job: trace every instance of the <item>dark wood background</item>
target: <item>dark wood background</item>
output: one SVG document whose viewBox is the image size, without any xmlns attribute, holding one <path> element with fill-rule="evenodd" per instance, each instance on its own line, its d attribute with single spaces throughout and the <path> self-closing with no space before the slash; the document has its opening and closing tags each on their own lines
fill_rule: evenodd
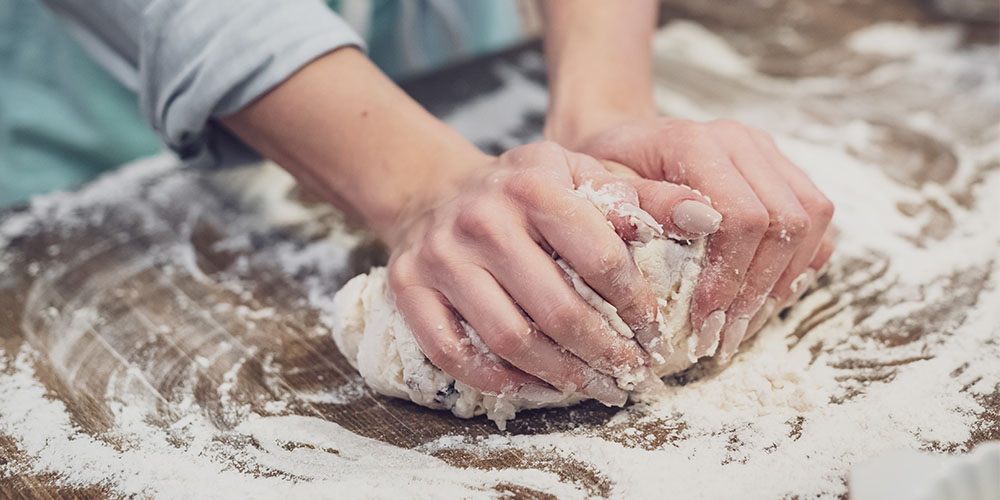
<svg viewBox="0 0 1000 500">
<path fill-rule="evenodd" d="M 162 401 L 162 412 L 157 416 L 165 426 L 176 418 L 170 411 L 180 383 L 194 378 L 196 400 L 221 430 L 236 425 L 216 398 L 225 373 L 245 355 L 250 358 L 239 371 L 237 392 L 240 402 L 263 414 L 268 401 L 285 401 L 291 412 L 331 420 L 360 435 L 411 448 L 443 435 L 485 436 L 497 432 L 493 424 L 482 418 L 463 420 L 398 400 L 367 394 L 349 406 L 302 401 L 296 394 L 344 384 L 357 377 L 328 336 L 308 333 L 324 329 L 316 310 L 302 307 L 305 291 L 298 279 L 254 262 L 252 254 L 278 242 L 316 235 L 275 233 L 259 236 L 251 251 L 221 251 L 215 244 L 230 234 L 231 214 L 240 204 L 210 181 L 211 173 L 185 172 L 184 193 L 171 191 L 173 172 L 145 186 L 150 199 L 163 192 L 165 200 L 139 208 L 122 206 L 115 210 L 79 208 L 76 217 L 93 217 L 96 222 L 67 230 L 54 223 L 39 232 L 14 240 L 7 249 L 16 264 L 0 282 L 0 347 L 12 357 L 26 341 L 51 356 L 55 363 L 39 363 L 38 379 L 66 405 L 76 425 L 95 436 L 113 424 L 103 398 L 111 374 L 125 362 L 139 367 L 155 385 L 148 386 L 149 396 Z M 830 49 L 852 31 L 878 21 L 901 20 L 923 23 L 944 22 L 924 1 L 837 1 L 776 0 L 766 7 L 718 1 L 672 0 L 664 2 L 663 19 L 690 18 L 723 35 L 774 76 L 801 76 L 864 71 L 866 63 Z M 445 115 L 503 84 L 493 68 L 502 60 L 532 80 L 544 81 L 544 69 L 524 61 L 538 60 L 539 46 L 536 42 L 484 60 L 472 61 L 404 84 L 408 91 L 435 114 Z M 439 457 L 458 466 L 543 468 L 580 483 L 597 496 L 607 495 L 608 485 L 581 462 L 509 453 L 481 456 L 446 450 Z M 529 412 L 509 423 L 510 433 L 531 433 L 589 427 L 609 439 L 621 439 L 617 429 L 630 423 L 608 424 L 616 410 L 589 403 L 572 409 Z M 109 491 L 100 485 L 77 488 L 61 487 L 51 476 L 0 476 L 0 498 L 106 498 Z M 167 273 L 168 262 L 154 262 L 176 244 L 180 227 L 187 231 L 200 277 L 180 269 Z M 1000 396 L 994 394 L 971 443 L 1000 438 Z M 527 110 L 514 137 L 526 141 L 539 137 L 544 109 Z M 370 246 L 356 253 L 352 267 L 330 281 L 331 293 L 346 279 L 379 259 Z M 656 436 L 649 446 L 659 446 L 679 432 L 675 422 L 644 423 L 641 432 Z M 170 195 L 203 200 L 206 214 L 193 222 L 183 207 L 170 206 Z M 996 24 L 966 24 L 968 41 L 996 43 Z M 250 270 L 241 270 L 243 294 L 221 285 L 218 278 L 233 272 L 241 258 L 250 260 Z M 23 458 L 14 439 L 0 434 L 0 464 Z M 101 319 L 82 327 L 73 322 L 73 312 L 84 306 L 98 310 Z M 272 307 L 277 313 L 248 322 L 238 311 L 242 305 L 252 312 Z M 779 30 L 793 30 L 804 42 L 793 46 L 780 43 Z M 933 161 L 916 174 L 914 183 L 936 176 Z M 512 485 L 506 491 L 525 498 L 547 496 Z M 505 143 L 485 140 L 478 145 L 494 153 L 502 149 Z M 221 341 L 237 347 L 213 359 Z M 970 284 L 965 305 L 973 304 L 977 293 Z M 135 332 L 148 332 L 147 340 L 135 342 Z M 200 357 L 212 359 L 208 365 L 193 362 Z M 75 330 L 79 336 L 66 340 L 67 330 Z M 816 310 L 816 322 L 830 311 Z"/>
</svg>

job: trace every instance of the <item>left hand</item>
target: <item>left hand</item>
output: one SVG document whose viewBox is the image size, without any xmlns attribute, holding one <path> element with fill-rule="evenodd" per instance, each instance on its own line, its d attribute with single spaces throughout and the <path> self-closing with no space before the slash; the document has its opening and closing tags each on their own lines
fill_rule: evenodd
<svg viewBox="0 0 1000 500">
<path fill-rule="evenodd" d="M 691 314 L 692 327 L 699 334 L 698 356 L 712 355 L 719 346 L 722 359 L 730 358 L 744 339 L 754 334 L 771 315 L 803 293 L 829 258 L 832 251 L 832 232 L 828 232 L 834 206 L 799 168 L 780 152 L 772 138 L 760 130 L 727 120 L 699 123 L 685 120 L 656 117 L 625 120 L 566 146 L 604 161 L 606 165 L 620 164 L 646 178 L 690 186 L 709 198 L 713 206 L 723 217 L 719 230 L 709 239 L 707 260 L 696 287 Z"/>
</svg>

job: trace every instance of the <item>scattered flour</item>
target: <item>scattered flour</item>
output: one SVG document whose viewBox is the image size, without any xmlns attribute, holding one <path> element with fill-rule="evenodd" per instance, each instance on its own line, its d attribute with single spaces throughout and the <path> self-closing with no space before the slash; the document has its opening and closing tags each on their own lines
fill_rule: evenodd
<svg viewBox="0 0 1000 500">
<path fill-rule="evenodd" d="M 928 30 L 897 24 L 877 25 L 853 34 L 846 47 L 887 60 L 865 76 L 783 81 L 762 75 L 721 39 L 691 23 L 677 23 L 657 37 L 657 62 L 692 78 L 660 82 L 656 97 L 665 113 L 697 119 L 730 116 L 775 131 L 782 150 L 806 171 L 837 205 L 835 221 L 842 231 L 828 281 L 754 338 L 729 367 L 705 365 L 673 378 L 667 394 L 631 405 L 600 425 L 575 425 L 574 410 L 566 410 L 564 430 L 486 436 L 447 435 L 410 450 L 359 436 L 318 416 L 258 415 L 236 398 L 236 386 L 247 357 L 238 357 L 220 377 L 218 399 L 232 425 L 212 421 L 195 397 L 193 378 L 177 386 L 178 395 L 166 402 L 142 372 L 127 363 L 114 369 L 102 394 L 112 422 L 103 432 L 84 432 L 74 420 L 74 409 L 45 390 L 36 367 L 53 363 L 72 375 L 87 354 L 25 346 L 16 352 L 0 351 L 0 433 L 13 439 L 19 453 L 2 459 L 0 480 L 13 475 L 50 475 L 58 485 L 99 486 L 116 496 L 171 499 L 203 497 L 207 491 L 223 499 L 364 497 L 485 498 L 504 496 L 496 485 L 515 485 L 565 498 L 592 498 L 595 493 L 544 468 L 555 459 L 584 466 L 608 487 L 602 494 L 614 498 L 660 498 L 667 487 L 685 497 L 726 498 L 840 497 L 846 491 L 845 477 L 852 465 L 895 448 L 965 452 L 976 428 L 983 430 L 986 398 L 1000 391 L 1000 265 L 996 249 L 1000 246 L 1000 170 L 986 166 L 999 164 L 1000 68 L 993 47 L 956 47 L 949 28 Z M 178 170 L 175 159 L 162 157 L 128 167 L 77 192 L 37 198 L 28 210 L 0 219 L 0 249 L 33 232 L 39 220 L 99 225 L 119 202 L 139 214 L 170 205 L 165 182 L 183 190 L 197 176 Z M 254 248 L 252 258 L 287 263 L 280 271 L 301 279 L 307 295 L 301 307 L 318 310 L 322 331 L 334 323 L 332 298 L 353 248 L 364 239 L 350 232 L 258 249 L 252 240 L 232 240 L 218 249 Z M 956 145 L 942 156 L 955 159 L 950 177 L 921 182 L 919 172 L 894 172 L 893 156 L 881 156 L 880 132 L 887 122 L 918 135 L 913 150 L 937 142 Z M 272 223 L 255 213 L 233 220 L 232 233 L 328 215 L 322 208 L 298 206 L 268 190 L 257 200 Z M 90 310 L 51 310 L 25 308 L 63 328 L 70 341 L 101 320 Z M 487 458 L 512 454 L 525 457 L 526 468 L 457 468 L 436 457 L 456 450 Z M 515 87 L 481 99 L 480 109 L 505 111 L 508 96 L 528 96 L 535 105 L 542 88 L 524 78 L 506 75 Z M 311 403 L 349 404 L 365 390 L 356 378 L 333 391 L 296 395 Z M 220 347 L 214 355 L 191 361 L 191 372 L 210 366 L 239 346 Z M 280 312 L 261 305 L 241 312 L 250 320 L 267 321 Z M 471 116 L 457 115 L 467 136 L 489 136 Z M 700 92 L 717 80 L 728 82 L 730 91 L 707 99 Z M 198 264 L 171 253 L 171 263 L 194 277 Z M 141 219 L 143 232 L 176 232 L 150 217 Z M 240 297 L 249 297 L 247 283 L 235 280 L 222 283 Z M 269 357 L 261 365 L 266 381 L 280 370 Z M 281 399 L 265 408 L 281 414 L 289 409 Z M 156 184 L 143 200 L 134 198 L 142 186 Z M 60 269 L 35 268 L 38 281 Z M 0 252 L 0 269 L 10 269 L 10 256 Z M 94 294 L 115 278 L 95 282 Z M 917 165 L 936 164 L 931 153 Z M 156 263 L 152 255 L 137 268 Z"/>
</svg>

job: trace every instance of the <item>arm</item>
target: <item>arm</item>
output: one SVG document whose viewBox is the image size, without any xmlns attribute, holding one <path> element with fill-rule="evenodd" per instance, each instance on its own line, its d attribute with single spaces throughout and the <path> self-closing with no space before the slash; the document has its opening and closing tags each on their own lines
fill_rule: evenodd
<svg viewBox="0 0 1000 500">
<path fill-rule="evenodd" d="M 728 120 L 703 123 L 656 117 L 653 99 L 650 43 L 656 16 L 655 1 L 605 2 L 598 0 L 551 0 L 547 5 L 546 51 L 550 70 L 551 97 L 545 136 L 568 147 L 594 156 L 613 169 L 631 170 L 648 179 L 665 180 L 693 187 L 711 199 L 713 207 L 723 216 L 719 230 L 709 239 L 708 258 L 695 291 L 691 322 L 700 339 L 696 355 L 711 355 L 719 348 L 723 359 L 732 355 L 743 339 L 753 334 L 779 308 L 798 298 L 832 253 L 832 235 L 827 231 L 834 207 L 799 168 L 786 158 L 766 133 Z"/>
<path fill-rule="evenodd" d="M 123 67 L 131 72 L 148 116 L 166 142 L 181 154 L 208 147 L 204 132 L 216 120 L 256 150 L 287 168 L 304 186 L 366 221 L 392 248 L 388 277 L 398 306 L 425 354 L 439 367 L 461 381 L 486 392 L 537 401 L 560 398 L 552 388 L 586 394 L 609 404 L 623 404 L 627 396 L 613 377 L 627 375 L 636 380 L 651 377 L 646 354 L 634 341 L 616 334 L 602 317 L 565 281 L 550 252 L 557 251 L 636 328 L 649 328 L 657 306 L 653 293 L 630 258 L 626 245 L 595 205 L 575 195 L 573 189 L 587 182 L 598 188 L 607 185 L 627 202 L 638 204 L 637 193 L 591 159 L 549 143 L 520 147 L 498 158 L 486 156 L 415 103 L 354 48 L 343 48 L 355 39 L 343 33 L 329 37 L 332 15 L 313 0 L 294 0 L 280 5 L 262 0 L 224 0 L 208 4 L 194 0 L 100 0 L 92 6 L 74 2 L 51 0 Z M 504 359 L 481 355 L 466 341 L 459 316 L 475 328 L 490 350 Z M 687 192 L 686 199 L 704 203 L 700 196 Z"/>
<path fill-rule="evenodd" d="M 599 0 L 551 0 L 544 3 L 546 19 L 545 48 L 549 70 L 550 103 L 545 128 L 546 136 L 572 149 L 586 137 L 632 118 L 651 118 L 657 115 L 653 99 L 651 38 L 654 31 L 658 5 L 656 0 L 632 0 L 624 2 L 607 2 Z"/>
<path fill-rule="evenodd" d="M 239 109 L 286 78 L 299 68 L 328 51 L 347 46 L 362 46 L 362 41 L 345 22 L 318 0 L 283 0 L 277 10 L 275 1 L 265 0 L 43 0 L 68 27 L 91 56 L 125 85 L 137 92 L 142 112 L 164 143 L 185 160 L 216 163 L 246 156 L 247 151 L 217 132 L 214 119 Z"/>
<path fill-rule="evenodd" d="M 538 379 L 559 389 L 581 392 L 609 404 L 623 404 L 626 396 L 612 377 L 631 372 L 641 379 L 650 376 L 647 356 L 634 342 L 614 333 L 602 317 L 569 286 L 549 254 L 554 250 L 572 263 L 595 289 L 601 290 L 637 327 L 653 315 L 657 304 L 621 239 L 591 203 L 573 194 L 573 189 L 589 181 L 597 187 L 621 182 L 593 160 L 550 144 L 524 146 L 497 158 L 485 155 L 414 102 L 356 50 L 344 49 L 321 57 L 247 107 L 221 121 L 239 137 L 292 172 L 302 184 L 345 209 L 360 215 L 392 248 L 388 277 L 398 306 L 430 361 L 461 381 L 485 391 L 534 400 L 560 397 Z M 510 366 L 478 354 L 465 338 L 456 311 L 475 329 L 491 351 L 509 362 Z M 610 270 L 606 262 L 619 263 Z"/>
</svg>

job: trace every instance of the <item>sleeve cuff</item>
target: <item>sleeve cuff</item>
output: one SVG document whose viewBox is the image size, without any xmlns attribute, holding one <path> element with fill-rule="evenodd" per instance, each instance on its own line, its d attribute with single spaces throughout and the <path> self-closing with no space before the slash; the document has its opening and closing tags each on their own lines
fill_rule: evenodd
<svg viewBox="0 0 1000 500">
<path fill-rule="evenodd" d="M 344 21 L 318 0 L 286 0 L 279 2 L 268 0 L 159 0 L 151 3 L 143 13 L 144 20 L 140 46 L 139 77 L 140 101 L 143 112 L 168 146 L 185 157 L 195 156 L 205 149 L 209 119 L 234 113 L 283 81 L 314 59 L 330 51 L 347 46 L 364 48 L 363 41 Z"/>
</svg>

